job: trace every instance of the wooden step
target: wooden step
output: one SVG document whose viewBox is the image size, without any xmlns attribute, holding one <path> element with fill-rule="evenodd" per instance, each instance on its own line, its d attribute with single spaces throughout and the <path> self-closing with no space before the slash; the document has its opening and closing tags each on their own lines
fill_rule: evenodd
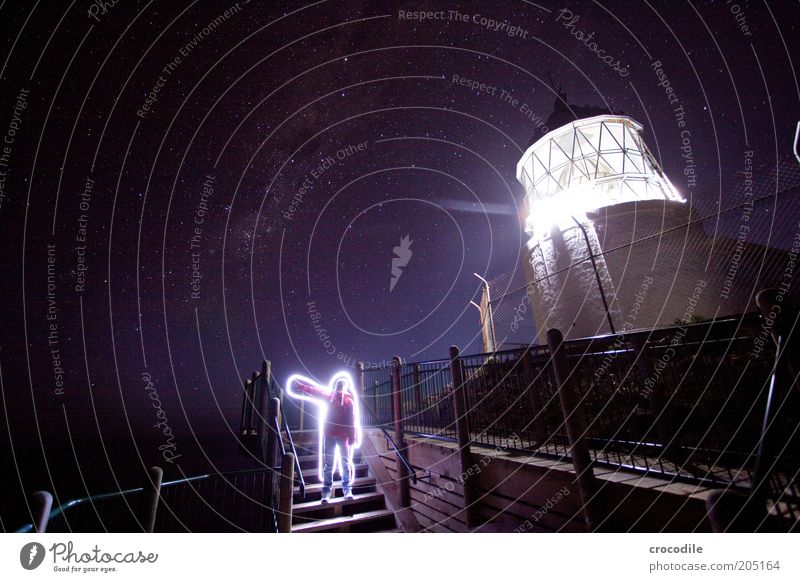
<svg viewBox="0 0 800 582">
<path fill-rule="evenodd" d="M 319 482 L 318 467 L 306 469 L 303 470 L 303 476 L 307 485 Z M 368 476 L 369 468 L 367 464 L 355 464 L 354 469 L 356 478 Z M 337 471 L 334 476 L 340 478 Z"/>
<path fill-rule="evenodd" d="M 361 513 L 350 516 L 345 516 L 299 524 L 292 527 L 292 532 L 297 533 L 307 533 L 329 531 L 338 531 L 344 528 L 350 528 L 362 526 L 371 522 L 394 519 L 393 513 L 385 509 Z"/>
<path fill-rule="evenodd" d="M 376 491 L 371 493 L 361 493 L 358 495 L 354 495 L 352 499 L 346 499 L 343 497 L 334 497 L 327 503 L 321 503 L 318 501 L 307 501 L 303 503 L 295 503 L 292 507 L 292 515 L 301 515 L 328 508 L 333 508 L 339 506 L 357 505 L 374 501 L 381 501 L 383 498 L 383 494 Z"/>
<path fill-rule="evenodd" d="M 372 477 L 359 477 L 354 479 L 351 485 L 354 491 L 357 490 L 362 490 L 365 488 L 374 488 L 376 485 L 376 480 Z M 306 496 L 320 496 L 323 487 L 322 483 L 313 483 L 306 486 Z M 341 482 L 337 481 L 333 483 L 332 491 L 334 495 L 342 491 Z M 294 492 L 297 497 L 299 494 L 299 487 L 294 487 Z"/>
<path fill-rule="evenodd" d="M 298 460 L 301 469 L 316 469 L 319 465 L 319 456 L 316 454 L 303 454 L 298 451 Z M 364 462 L 360 454 L 356 453 L 353 458 L 353 463 L 360 464 Z"/>
</svg>

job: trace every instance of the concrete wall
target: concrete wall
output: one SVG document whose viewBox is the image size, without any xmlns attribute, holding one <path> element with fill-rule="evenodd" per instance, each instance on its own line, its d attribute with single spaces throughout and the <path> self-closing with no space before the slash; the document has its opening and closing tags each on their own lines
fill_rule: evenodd
<svg viewBox="0 0 800 582">
<path fill-rule="evenodd" d="M 668 326 L 688 316 L 710 319 L 755 310 L 754 294 L 762 288 L 780 283 L 786 256 L 785 252 L 720 236 L 710 237 L 700 222 L 689 224 L 692 218 L 690 205 L 675 202 L 656 200 L 615 205 L 587 215 L 588 221 L 584 223 L 610 309 L 615 331 Z M 555 233 L 528 252 L 526 268 L 531 299 L 540 339 L 548 328 L 558 327 L 567 338 L 584 337 L 608 333 L 609 329 L 594 270 L 589 260 L 567 267 L 589 257 L 585 238 L 576 226 Z"/>
</svg>

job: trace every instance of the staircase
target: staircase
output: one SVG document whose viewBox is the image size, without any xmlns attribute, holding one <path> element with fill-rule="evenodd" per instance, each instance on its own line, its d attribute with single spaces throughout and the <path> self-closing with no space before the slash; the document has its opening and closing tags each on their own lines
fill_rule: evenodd
<svg viewBox="0 0 800 582">
<path fill-rule="evenodd" d="M 356 450 L 353 459 L 355 470 L 355 479 L 353 483 L 353 499 L 344 500 L 340 482 L 335 480 L 331 498 L 328 504 L 320 504 L 322 487 L 318 474 L 318 442 L 316 434 L 308 432 L 308 438 L 297 439 L 304 441 L 296 443 L 299 463 L 306 484 L 305 498 L 302 497 L 296 481 L 294 491 L 292 513 L 292 533 L 329 532 L 333 533 L 354 532 L 399 532 L 394 513 L 387 508 L 384 494 L 378 490 L 376 479 L 370 474 L 368 465 L 362 461 L 361 450 Z M 335 473 L 334 478 L 339 476 Z"/>
</svg>

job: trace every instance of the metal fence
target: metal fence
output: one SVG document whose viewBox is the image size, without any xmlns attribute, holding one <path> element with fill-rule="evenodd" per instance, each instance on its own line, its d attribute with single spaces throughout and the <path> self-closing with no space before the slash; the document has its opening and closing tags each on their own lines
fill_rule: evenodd
<svg viewBox="0 0 800 582">
<path fill-rule="evenodd" d="M 756 314 L 740 317 L 649 331 L 568 341 L 564 343 L 573 382 L 579 397 L 579 412 L 587 423 L 586 439 L 594 462 L 607 466 L 630 469 L 668 478 L 712 485 L 749 487 L 752 477 L 775 354 L 766 329 Z M 460 357 L 471 443 L 565 458 L 569 456 L 569 445 L 548 346 L 533 346 L 522 349 Z M 449 360 L 400 364 L 401 418 L 404 432 L 452 440 L 456 438 L 452 380 Z M 787 403 L 781 418 L 786 444 L 774 469 L 775 491 L 785 491 L 784 499 L 797 508 L 800 497 L 796 477 L 800 462 L 797 403 Z M 393 423 L 391 368 L 363 372 L 363 396 L 375 414 L 363 419 L 365 426 Z"/>
<path fill-rule="evenodd" d="M 159 504 L 155 525 L 155 532 L 271 532 L 270 523 L 273 517 L 269 507 L 268 482 L 272 473 L 269 468 L 204 475 L 162 483 Z M 124 532 L 140 532 L 144 530 L 143 509 L 148 497 L 141 487 L 124 491 L 73 500 L 64 504 L 52 512 L 47 525 L 48 533 L 101 532 L 117 533 Z"/>
</svg>

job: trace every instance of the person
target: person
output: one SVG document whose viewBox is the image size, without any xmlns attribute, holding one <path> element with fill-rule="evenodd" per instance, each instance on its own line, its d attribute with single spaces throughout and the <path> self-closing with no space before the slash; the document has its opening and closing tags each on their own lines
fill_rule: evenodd
<svg viewBox="0 0 800 582">
<path fill-rule="evenodd" d="M 341 460 L 341 473 L 343 495 L 346 500 L 353 499 L 352 488 L 354 477 L 353 452 L 360 444 L 355 394 L 350 379 L 344 374 L 338 374 L 332 381 L 332 389 L 326 389 L 318 386 L 308 379 L 293 376 L 289 382 L 289 395 L 311 400 L 324 408 L 325 421 L 322 429 L 320 453 L 321 457 L 323 485 L 321 503 L 326 504 L 331 498 L 334 468 L 338 449 Z"/>
</svg>

